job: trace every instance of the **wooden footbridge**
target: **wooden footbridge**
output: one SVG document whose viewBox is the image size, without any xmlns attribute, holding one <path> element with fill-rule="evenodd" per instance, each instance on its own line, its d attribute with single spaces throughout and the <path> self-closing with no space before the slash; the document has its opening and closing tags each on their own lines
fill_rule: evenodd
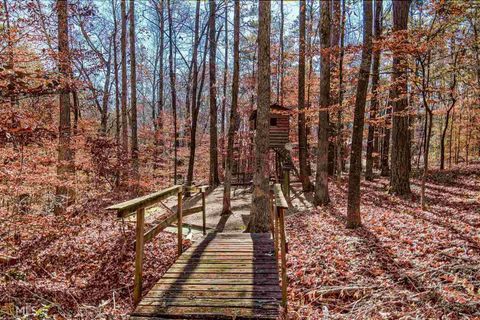
<svg viewBox="0 0 480 320">
<path fill-rule="evenodd" d="M 284 212 L 287 207 L 280 185 L 272 185 L 270 210 L 271 222 L 271 233 L 206 233 L 205 222 L 205 197 L 206 187 L 191 187 L 175 186 L 149 195 L 112 206 L 108 208 L 117 212 L 118 217 L 124 218 L 136 213 L 136 250 L 134 300 L 137 307 L 131 315 L 131 319 L 141 320 L 154 319 L 277 319 L 286 310 L 287 304 L 286 293 L 287 287 L 286 264 L 286 240 L 284 224 Z M 163 229 L 177 221 L 178 259 L 147 294 L 142 297 L 142 272 L 144 243 L 150 241 Z M 203 238 L 194 244 L 186 251 L 182 253 L 182 217 L 199 212 L 203 213 Z M 145 209 L 167 198 L 177 195 L 176 213 L 168 216 L 145 233 Z M 183 192 L 201 194 L 202 206 L 183 209 Z"/>
</svg>

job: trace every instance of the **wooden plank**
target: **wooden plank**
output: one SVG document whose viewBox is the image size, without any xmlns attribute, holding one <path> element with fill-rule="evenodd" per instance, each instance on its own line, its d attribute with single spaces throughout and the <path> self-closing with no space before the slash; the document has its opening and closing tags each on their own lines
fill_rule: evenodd
<svg viewBox="0 0 480 320">
<path fill-rule="evenodd" d="M 186 217 L 186 216 L 194 214 L 202 211 L 203 207 L 201 206 L 196 206 L 198 207 L 193 207 L 186 209 L 183 210 L 183 216 Z"/>
<path fill-rule="evenodd" d="M 227 309 L 223 307 L 180 307 L 174 306 L 170 307 L 152 306 L 139 306 L 132 315 L 135 316 L 167 316 L 165 315 L 172 316 L 177 315 L 182 316 L 188 319 L 235 319 L 239 320 L 244 319 L 276 319 L 278 315 L 277 311 L 272 309 L 268 310 L 263 309 L 245 308 L 229 308 Z"/>
<path fill-rule="evenodd" d="M 163 230 L 167 227 L 174 223 L 177 219 L 177 214 L 171 214 L 162 221 L 150 229 L 149 230 L 144 236 L 144 240 L 146 243 L 151 241 L 157 235 Z"/>
<path fill-rule="evenodd" d="M 250 292 L 262 293 L 265 292 L 281 292 L 279 285 L 264 285 L 260 286 L 254 285 L 214 285 L 208 284 L 204 285 L 182 284 L 155 284 L 151 290 L 156 291 L 160 290 L 183 291 L 199 290 L 208 291 L 227 291 Z"/>
<path fill-rule="evenodd" d="M 231 298 L 240 299 L 269 299 L 279 301 L 281 301 L 281 292 L 264 292 L 260 293 L 254 292 L 232 291 L 210 291 L 198 290 L 182 291 L 160 290 L 154 290 L 156 291 L 151 291 L 143 298 L 155 299 L 159 299 L 171 297 L 182 297 L 186 298 L 195 299 L 199 297 L 221 299 L 233 299 Z"/>
<path fill-rule="evenodd" d="M 226 262 L 222 263 L 209 263 L 203 262 L 199 263 L 187 262 L 178 262 L 173 265 L 173 267 L 180 268 L 190 267 L 197 268 L 229 268 L 233 269 L 256 268 L 275 268 L 276 270 L 276 265 L 275 261 L 272 261 L 260 263 L 251 263 L 247 262 L 236 264 L 238 263 L 230 263 Z"/>
<path fill-rule="evenodd" d="M 237 299 L 242 300 L 266 300 L 277 303 L 277 308 L 281 302 L 281 292 L 256 292 L 234 291 L 220 291 L 198 290 L 158 290 L 148 292 L 150 293 L 143 298 L 150 300 L 174 299 L 176 298 L 193 300 L 197 299 L 205 299 L 221 301 Z"/>
<path fill-rule="evenodd" d="M 251 247 L 235 248 L 227 247 L 221 248 L 223 247 L 212 246 L 214 247 L 199 248 L 190 252 L 195 253 L 201 253 L 216 252 L 237 253 L 244 253 L 242 252 L 249 253 L 249 252 L 256 253 L 273 253 L 273 248 L 267 247 L 269 248 L 264 248 L 258 247 L 260 248 Z"/>
<path fill-rule="evenodd" d="M 236 259 L 232 259 L 229 257 L 223 257 L 223 259 L 216 259 L 215 257 L 207 258 L 203 258 L 199 257 L 201 258 L 182 259 L 178 259 L 176 263 L 183 264 L 189 263 L 196 264 L 202 263 L 213 264 L 243 264 L 245 263 L 257 265 L 257 264 L 272 263 L 272 259 Z"/>
<path fill-rule="evenodd" d="M 269 258 L 274 257 L 274 253 L 270 253 L 260 252 L 256 252 L 200 252 L 188 252 L 182 255 L 184 259 L 185 258 L 201 258 L 199 257 L 209 258 L 216 257 L 221 258 L 228 257 L 232 259 L 245 259 L 247 258 L 252 259 L 256 259 Z"/>
<path fill-rule="evenodd" d="M 178 267 L 173 268 L 169 269 L 168 273 L 176 272 L 177 273 L 189 273 L 193 272 L 200 273 L 238 273 L 236 274 L 248 273 L 263 274 L 268 273 L 277 274 L 279 270 L 272 268 L 251 268 L 235 269 L 225 268 L 227 269 L 219 268 L 213 268 L 191 267 L 184 267 L 186 268 Z"/>
<path fill-rule="evenodd" d="M 140 197 L 117 204 L 111 206 L 106 209 L 111 210 L 117 211 L 117 217 L 125 217 L 139 208 L 145 208 L 154 204 L 164 199 L 176 194 L 183 189 L 181 185 L 176 185 L 169 188 L 161 190 L 157 192 L 153 193 Z"/>
<path fill-rule="evenodd" d="M 233 278 L 229 279 L 216 279 L 194 278 L 194 279 L 187 277 L 183 278 L 179 278 L 164 278 L 160 279 L 157 283 L 162 284 L 187 284 L 202 285 L 206 284 L 219 285 L 265 285 L 274 285 L 278 284 L 278 278 L 273 278 L 269 277 L 261 278 L 250 277 L 247 279 L 238 279 Z"/>
<path fill-rule="evenodd" d="M 198 298 L 192 299 L 180 297 L 170 297 L 172 298 L 154 299 L 147 298 L 143 299 L 139 306 L 156 306 L 163 307 L 174 306 L 195 307 L 199 306 L 206 307 L 237 307 L 261 309 L 278 309 L 278 301 L 267 299 L 225 299 L 203 298 Z"/>
<path fill-rule="evenodd" d="M 245 274 L 225 273 L 221 274 L 211 273 L 198 273 L 192 272 L 194 273 L 169 273 L 164 274 L 161 279 L 220 279 L 224 280 L 229 279 L 252 279 L 251 274 Z M 277 274 L 262 274 L 261 279 L 274 279 L 278 283 L 279 278 Z"/>
</svg>

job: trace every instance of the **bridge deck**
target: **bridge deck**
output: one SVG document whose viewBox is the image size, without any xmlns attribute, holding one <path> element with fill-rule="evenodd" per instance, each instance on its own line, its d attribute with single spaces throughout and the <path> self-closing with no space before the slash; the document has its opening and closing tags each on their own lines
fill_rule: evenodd
<svg viewBox="0 0 480 320">
<path fill-rule="evenodd" d="M 133 313 L 131 319 L 143 320 L 152 319 L 277 319 L 282 297 L 279 281 L 279 275 L 274 252 L 274 244 L 269 234 L 225 233 L 209 234 L 182 254 L 175 263 L 141 301 Z"/>
</svg>

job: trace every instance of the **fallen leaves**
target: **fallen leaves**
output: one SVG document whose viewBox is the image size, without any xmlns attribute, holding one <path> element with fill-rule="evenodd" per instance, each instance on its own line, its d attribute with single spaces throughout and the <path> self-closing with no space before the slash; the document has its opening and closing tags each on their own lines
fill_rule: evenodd
<svg viewBox="0 0 480 320">
<path fill-rule="evenodd" d="M 346 184 L 332 185 L 331 191 L 332 205 L 315 210 L 297 213 L 287 218 L 287 231 L 291 250 L 288 256 L 290 319 L 323 319 L 328 315 L 329 319 L 349 319 L 436 318 L 457 319 L 480 316 L 480 279 L 479 204 L 465 205 L 468 200 L 476 196 L 480 188 L 479 165 L 449 171 L 434 172 L 428 181 L 427 192 L 429 210 L 424 212 L 419 209 L 419 203 L 385 194 L 386 179 L 362 183 L 362 211 L 363 227 L 356 230 L 345 229 L 346 195 Z M 420 182 L 413 181 L 414 186 Z"/>
</svg>

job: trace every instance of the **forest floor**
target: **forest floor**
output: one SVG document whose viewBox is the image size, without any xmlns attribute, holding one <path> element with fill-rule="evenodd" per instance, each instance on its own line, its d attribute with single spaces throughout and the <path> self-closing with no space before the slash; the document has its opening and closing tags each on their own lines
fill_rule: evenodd
<svg viewBox="0 0 480 320">
<path fill-rule="evenodd" d="M 378 177 L 374 182 L 362 182 L 362 209 L 363 227 L 352 231 L 345 228 L 346 194 L 348 186 L 346 179 L 330 183 L 331 204 L 323 208 L 314 208 L 306 197 L 298 191 L 298 185 L 294 185 L 292 196 L 292 208 L 288 213 L 286 224 L 289 243 L 288 267 L 289 287 L 289 319 L 376 319 L 409 318 L 428 319 L 435 318 L 456 319 L 480 317 L 480 164 L 446 171 L 434 171 L 427 181 L 428 211 L 419 210 L 419 182 L 413 178 L 413 195 L 406 199 L 388 195 L 388 179 Z M 120 222 L 113 213 L 101 209 L 124 198 L 129 195 L 110 195 L 92 198 L 60 217 L 40 213 L 12 214 L 0 210 L 0 242 L 0 319 L 22 314 L 55 315 L 59 318 L 93 319 L 124 318 L 132 309 L 134 249 L 132 245 L 134 230 L 132 221 Z M 207 227 L 217 229 L 242 231 L 248 218 L 250 196 L 249 189 L 237 189 L 232 204 L 235 213 L 224 219 L 219 216 L 223 191 L 220 187 L 207 197 Z M 148 291 L 176 259 L 175 234 L 163 232 L 145 248 L 144 291 Z M 191 216 L 185 222 L 200 226 L 199 218 Z M 148 221 L 152 222 L 156 218 L 150 213 Z"/>
</svg>

